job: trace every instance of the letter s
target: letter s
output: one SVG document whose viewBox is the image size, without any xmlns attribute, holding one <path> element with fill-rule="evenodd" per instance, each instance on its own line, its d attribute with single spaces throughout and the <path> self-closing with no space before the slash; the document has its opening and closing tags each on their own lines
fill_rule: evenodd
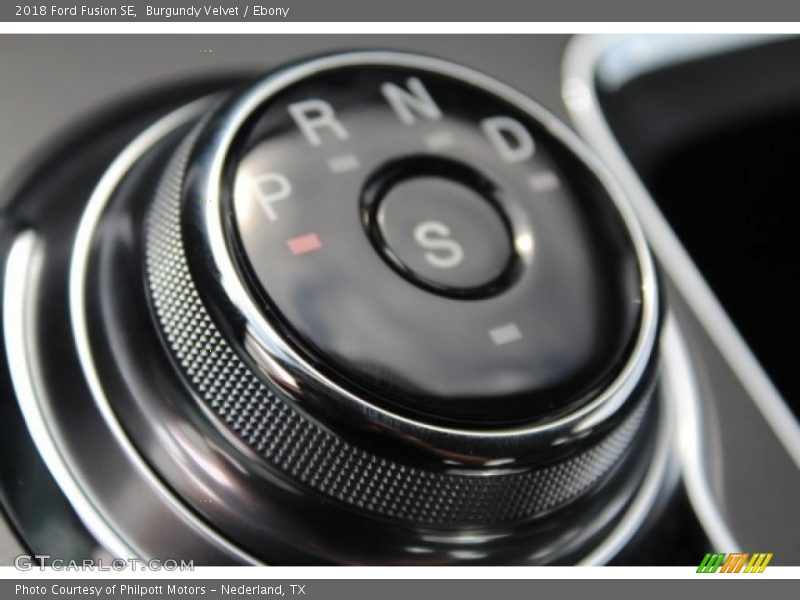
<svg viewBox="0 0 800 600">
<path fill-rule="evenodd" d="M 429 251 L 425 253 L 425 260 L 433 266 L 442 269 L 449 269 L 457 266 L 463 261 L 464 251 L 461 245 L 456 241 L 450 238 L 450 230 L 446 225 L 438 221 L 424 221 L 415 227 L 413 236 L 418 245 Z"/>
</svg>

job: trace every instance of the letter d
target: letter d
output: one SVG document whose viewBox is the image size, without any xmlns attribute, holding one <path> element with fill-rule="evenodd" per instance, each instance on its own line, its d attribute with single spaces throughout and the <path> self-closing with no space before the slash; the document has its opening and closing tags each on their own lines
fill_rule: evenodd
<svg viewBox="0 0 800 600">
<path fill-rule="evenodd" d="M 518 120 L 505 116 L 497 116 L 483 120 L 481 126 L 484 132 L 503 160 L 512 163 L 520 162 L 528 159 L 534 154 L 535 146 L 533 139 L 527 130 Z"/>
</svg>

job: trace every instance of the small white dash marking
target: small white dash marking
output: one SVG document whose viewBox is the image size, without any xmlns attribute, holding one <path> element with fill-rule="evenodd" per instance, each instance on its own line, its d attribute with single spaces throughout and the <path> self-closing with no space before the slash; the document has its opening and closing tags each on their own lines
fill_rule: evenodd
<svg viewBox="0 0 800 600">
<path fill-rule="evenodd" d="M 425 139 L 425 143 L 428 149 L 432 151 L 439 151 L 451 147 L 455 145 L 455 140 L 452 134 L 446 131 L 438 132 L 428 135 Z"/>
<path fill-rule="evenodd" d="M 333 173 L 340 173 L 354 170 L 360 168 L 360 162 L 357 156 L 353 154 L 342 155 L 333 157 L 328 160 L 328 166 Z"/>
<path fill-rule="evenodd" d="M 515 323 L 509 323 L 489 330 L 489 335 L 496 346 L 499 346 L 514 342 L 522 339 L 522 334 L 518 327 Z"/>
<path fill-rule="evenodd" d="M 558 189 L 560 186 L 560 181 L 557 175 L 551 171 L 542 171 L 532 175 L 529 180 L 530 185 L 533 190 L 537 192 L 549 192 Z"/>
</svg>

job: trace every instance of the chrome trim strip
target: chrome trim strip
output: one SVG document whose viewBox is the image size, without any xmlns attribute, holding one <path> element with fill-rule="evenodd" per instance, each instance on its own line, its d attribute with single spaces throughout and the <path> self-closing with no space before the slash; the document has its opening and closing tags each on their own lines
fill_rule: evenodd
<svg viewBox="0 0 800 600">
<path fill-rule="evenodd" d="M 438 59 L 399 52 L 360 51 L 327 56 L 284 69 L 265 79 L 244 95 L 226 114 L 220 129 L 215 134 L 203 176 L 197 184 L 204 201 L 199 226 L 205 235 L 220 282 L 231 301 L 246 321 L 263 354 L 249 350 L 268 378 L 287 395 L 297 397 L 298 389 L 306 385 L 322 386 L 329 398 L 343 398 L 367 413 L 406 431 L 445 435 L 448 439 L 474 443 L 476 439 L 505 441 L 527 439 L 542 435 L 576 435 L 587 433 L 621 409 L 642 377 L 654 349 L 658 329 L 659 301 L 654 266 L 642 231 L 621 189 L 601 163 L 572 131 L 544 108 L 514 89 L 477 71 Z M 387 65 L 414 68 L 450 76 L 490 91 L 540 122 L 555 137 L 576 154 L 606 187 L 632 238 L 642 276 L 642 323 L 631 357 L 616 379 L 599 397 L 570 414 L 548 423 L 506 430 L 465 430 L 432 425 L 399 415 L 372 404 L 327 377 L 301 355 L 265 317 L 238 274 L 226 242 L 220 192 L 224 184 L 224 169 L 234 138 L 246 120 L 271 96 L 291 84 L 322 71 L 360 65 Z M 302 381 L 285 383 L 287 370 Z"/>
<path fill-rule="evenodd" d="M 729 552 L 740 552 L 741 548 L 734 535 L 728 527 L 709 485 L 708 479 L 703 468 L 704 460 L 702 425 L 703 418 L 701 399 L 685 342 L 672 331 L 664 334 L 671 336 L 670 343 L 662 349 L 664 359 L 675 369 L 679 376 L 670 378 L 665 381 L 666 391 L 676 404 L 677 420 L 677 435 L 674 439 L 680 459 L 681 469 L 689 499 L 703 526 L 704 530 L 715 548 Z"/>
<path fill-rule="evenodd" d="M 114 437 L 137 470 L 162 498 L 198 530 L 215 544 L 246 564 L 258 564 L 257 560 L 220 535 L 186 507 L 158 478 L 139 454 L 125 433 L 107 399 L 94 364 L 84 311 L 85 299 L 86 274 L 94 232 L 113 193 L 133 165 L 149 150 L 169 133 L 199 117 L 213 103 L 213 98 L 202 98 L 180 108 L 162 118 L 149 127 L 136 138 L 120 153 L 101 178 L 92 194 L 81 218 L 72 252 L 69 277 L 69 290 L 70 312 L 77 354 L 85 377 L 100 414 Z"/>
<path fill-rule="evenodd" d="M 650 35 L 645 38 L 630 35 L 630 43 L 616 44 L 603 55 L 602 62 L 596 64 L 596 73 L 598 81 L 602 82 L 604 90 L 615 91 L 634 79 L 651 71 L 722 52 L 730 51 L 765 42 L 770 39 L 776 40 L 786 36 L 776 36 L 764 34 L 753 34 L 749 35 L 733 34 L 707 35 L 677 34 L 673 35 Z"/>
<path fill-rule="evenodd" d="M 640 46 L 646 45 L 646 38 L 634 36 L 589 36 L 574 38 L 567 47 L 563 65 L 563 92 L 565 103 L 577 129 L 608 165 L 626 191 L 646 233 L 649 242 L 664 269 L 697 316 L 699 321 L 792 459 L 800 468 L 800 425 L 730 319 L 660 211 L 616 141 L 603 115 L 598 102 L 595 81 L 601 60 L 612 47 L 625 39 L 636 40 Z M 739 48 L 764 42 L 764 36 L 723 36 Z M 696 47 L 698 59 L 705 52 L 725 50 L 726 46 L 721 44 Z M 670 54 L 669 44 L 660 43 L 648 52 Z M 668 55 L 655 64 L 667 64 Z M 683 52 L 677 59 L 684 60 L 688 57 Z"/>
<path fill-rule="evenodd" d="M 43 401 L 44 387 L 36 360 L 36 351 L 29 346 L 37 339 L 35 333 L 36 321 L 31 313 L 36 304 L 39 271 L 43 260 L 44 248 L 41 241 L 33 231 L 29 230 L 19 234 L 13 242 L 7 259 L 3 287 L 3 320 L 4 340 L 11 379 L 22 415 L 33 442 L 56 483 L 91 536 L 115 558 L 132 558 L 140 555 L 116 531 L 102 508 L 80 484 L 63 451 L 63 446 L 56 433 L 49 425 L 52 421 Z"/>
</svg>

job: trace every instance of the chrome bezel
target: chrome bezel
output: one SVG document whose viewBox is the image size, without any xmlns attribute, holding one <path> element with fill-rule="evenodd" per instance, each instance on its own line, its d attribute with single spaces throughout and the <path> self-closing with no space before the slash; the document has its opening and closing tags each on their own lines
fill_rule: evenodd
<svg viewBox="0 0 800 600">
<path fill-rule="evenodd" d="M 92 352 L 86 308 L 88 268 L 92 245 L 100 221 L 114 193 L 131 168 L 159 142 L 178 129 L 195 121 L 217 101 L 219 97 L 209 96 L 192 101 L 164 115 L 133 139 L 106 169 L 87 202 L 78 225 L 70 259 L 68 298 L 75 351 L 98 415 L 98 431 L 111 436 L 117 446 L 105 450 L 120 455 L 130 468 L 130 473 L 147 493 L 142 493 L 139 501 L 145 503 L 154 516 L 172 524 L 181 534 L 173 541 L 199 539 L 206 541 L 203 551 L 211 550 L 219 560 L 234 560 L 244 564 L 256 564 L 256 559 L 232 543 L 195 515 L 152 469 L 132 443 L 108 399 Z M 33 389 L 28 391 L 35 367 L 29 357 L 13 370 L 13 380 L 31 435 L 45 462 L 79 518 L 100 545 L 116 558 L 151 558 L 153 554 L 134 541 L 141 536 L 140 532 L 120 531 L 121 516 L 112 499 L 117 490 L 105 488 L 80 476 L 69 452 L 60 447 L 59 437 L 43 416 L 44 394 Z M 5 291 L 13 301 L 4 300 L 4 319 L 7 325 L 19 321 L 23 326 L 30 321 L 6 310 L 14 306 L 12 288 L 6 282 Z M 31 342 L 19 334 L 6 340 L 7 347 L 20 346 L 21 357 L 32 356 L 25 346 Z M 38 426 L 32 420 L 35 416 L 44 426 Z"/>
</svg>

